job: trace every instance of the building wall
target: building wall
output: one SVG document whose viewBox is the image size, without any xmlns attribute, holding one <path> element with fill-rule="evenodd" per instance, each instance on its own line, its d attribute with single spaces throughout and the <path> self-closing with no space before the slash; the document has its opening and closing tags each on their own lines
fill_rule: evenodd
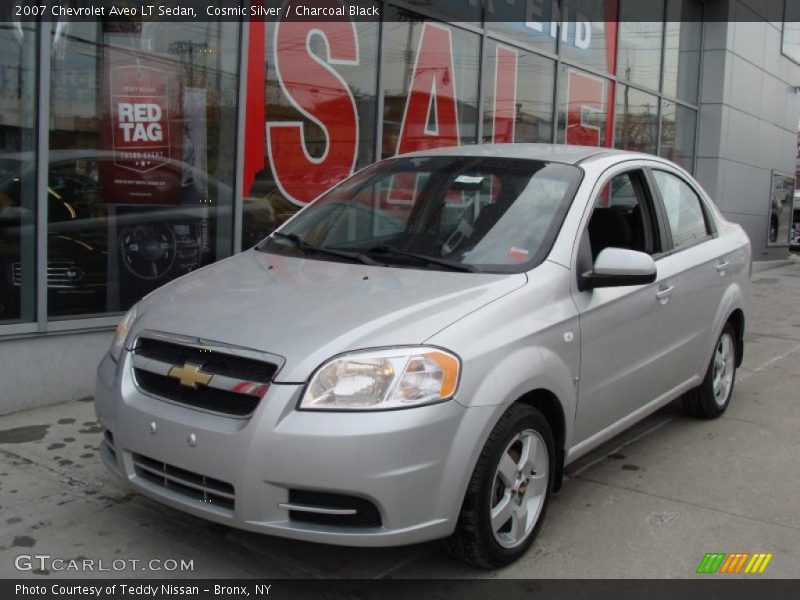
<svg viewBox="0 0 800 600">
<path fill-rule="evenodd" d="M 0 399 L 0 415 L 92 396 L 96 367 L 111 344 L 112 331 L 100 331 L 8 339 L 0 342 L 0 380 L 2 384 L 2 395 Z"/>
<path fill-rule="evenodd" d="M 707 3 L 704 34 L 696 176 L 729 219 L 742 225 L 750 236 L 756 261 L 780 259 L 787 256 L 787 246 L 768 246 L 767 239 L 771 209 L 771 182 L 773 171 L 794 177 L 795 169 L 800 101 L 795 86 L 800 85 L 800 66 L 781 53 L 782 27 L 782 3 L 766 3 L 726 0 Z"/>
</svg>

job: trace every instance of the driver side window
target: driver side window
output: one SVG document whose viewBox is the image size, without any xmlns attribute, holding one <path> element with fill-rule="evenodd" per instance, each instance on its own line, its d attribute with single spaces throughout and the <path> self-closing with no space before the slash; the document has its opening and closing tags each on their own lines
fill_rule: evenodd
<svg viewBox="0 0 800 600">
<path fill-rule="evenodd" d="M 653 211 L 653 207 L 644 175 L 641 170 L 632 170 L 617 175 L 608 181 L 595 199 L 593 211 L 588 226 L 588 236 L 593 261 L 603 249 L 611 247 L 634 250 L 654 255 L 661 251 L 661 247 Z"/>
</svg>

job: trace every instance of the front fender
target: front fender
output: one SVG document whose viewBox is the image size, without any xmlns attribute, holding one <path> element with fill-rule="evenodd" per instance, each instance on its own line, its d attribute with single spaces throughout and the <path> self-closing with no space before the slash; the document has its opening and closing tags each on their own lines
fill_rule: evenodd
<svg viewBox="0 0 800 600">
<path fill-rule="evenodd" d="M 483 377 L 469 398 L 457 397 L 456 400 L 468 406 L 497 406 L 494 423 L 510 405 L 525 395 L 535 390 L 545 390 L 557 398 L 564 415 L 565 427 L 565 442 L 570 442 L 577 404 L 576 388 L 572 370 L 559 355 L 545 347 L 527 347 L 517 349 L 491 368 Z"/>
</svg>

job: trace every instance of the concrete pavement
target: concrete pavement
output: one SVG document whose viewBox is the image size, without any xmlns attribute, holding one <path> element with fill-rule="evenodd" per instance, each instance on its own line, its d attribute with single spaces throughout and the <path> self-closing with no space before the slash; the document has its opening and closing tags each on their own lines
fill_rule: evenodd
<svg viewBox="0 0 800 600">
<path fill-rule="evenodd" d="M 194 518 L 131 493 L 106 474 L 97 454 L 100 434 L 90 399 L 0 417 L 0 577 L 159 577 L 459 577 L 547 578 L 552 577 L 691 577 L 706 552 L 769 552 L 775 554 L 763 577 L 796 577 L 800 568 L 800 326 L 800 262 L 754 275 L 754 306 L 749 318 L 744 364 L 738 375 L 732 405 L 723 417 L 712 422 L 688 418 L 675 404 L 663 409 L 571 467 L 561 492 L 555 496 L 540 536 L 528 554 L 515 565 L 493 572 L 474 570 L 450 559 L 437 542 L 393 549 L 350 549 L 297 542 L 242 532 Z M 19 555 L 47 554 L 55 558 L 102 560 L 107 568 L 114 560 L 143 561 L 119 571 L 87 572 L 44 570 L 18 571 L 13 564 Z M 142 571 L 141 564 L 153 558 L 193 561 L 193 571 Z"/>
</svg>

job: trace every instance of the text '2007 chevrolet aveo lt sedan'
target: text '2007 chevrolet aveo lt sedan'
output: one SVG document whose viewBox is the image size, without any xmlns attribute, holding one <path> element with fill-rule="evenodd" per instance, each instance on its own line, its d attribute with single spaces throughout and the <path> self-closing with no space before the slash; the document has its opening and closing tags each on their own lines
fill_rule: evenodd
<svg viewBox="0 0 800 600">
<path fill-rule="evenodd" d="M 231 526 L 290 538 L 345 545 L 388 546 L 445 538 L 452 553 L 483 568 L 507 564 L 525 552 L 540 529 L 551 494 L 559 488 L 564 466 L 680 395 L 690 413 L 707 419 L 720 415 L 730 403 L 736 368 L 741 363 L 751 254 L 743 229 L 725 220 L 693 178 L 672 163 L 653 156 L 594 148 L 524 144 L 443 149 L 395 157 L 359 171 L 308 206 L 255 248 L 176 280 L 141 300 L 121 321 L 111 349 L 98 368 L 95 405 L 106 434 L 101 454 L 108 468 L 144 495 L 178 509 Z"/>
</svg>

